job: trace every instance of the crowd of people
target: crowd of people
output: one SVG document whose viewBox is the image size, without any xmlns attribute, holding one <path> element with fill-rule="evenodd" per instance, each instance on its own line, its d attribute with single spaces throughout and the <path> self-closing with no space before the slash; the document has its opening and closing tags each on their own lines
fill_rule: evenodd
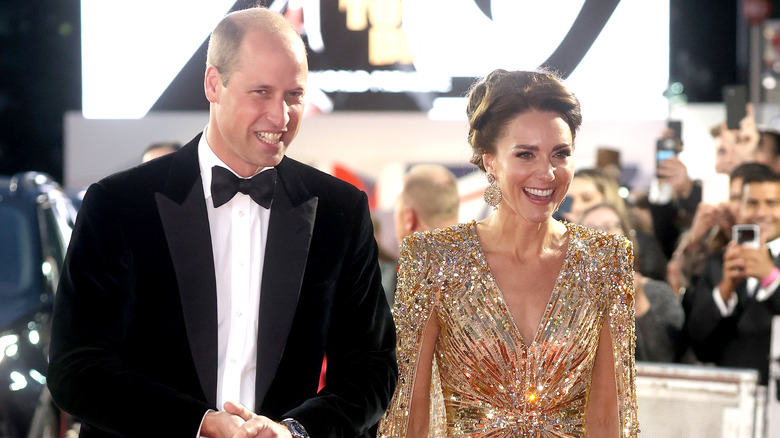
<svg viewBox="0 0 780 438">
<path fill-rule="evenodd" d="M 575 174 L 569 193 L 572 199 L 572 208 L 566 219 L 607 231 L 629 236 L 633 240 L 635 257 L 636 354 L 636 360 L 705 364 L 758 370 L 760 384 L 766 385 L 769 377 L 771 325 L 773 316 L 780 314 L 780 299 L 775 292 L 780 284 L 779 272 L 780 236 L 780 185 L 777 170 L 780 165 L 780 136 L 775 130 L 758 127 L 750 104 L 738 129 L 728 129 L 724 121 L 711 129 L 715 158 L 715 172 L 729 178 L 728 200 L 717 204 L 705 202 L 702 195 L 709 182 L 690 180 L 685 164 L 676 156 L 659 163 L 656 184 L 670 186 L 672 197 L 661 200 L 635 190 L 622 197 L 616 179 L 600 168 L 579 169 Z M 757 225 L 757 242 L 750 245 L 734 242 L 733 225 Z M 677 152 L 682 151 L 682 143 L 670 129 L 661 133 L 661 138 L 672 138 L 677 144 Z"/>
<path fill-rule="evenodd" d="M 204 89 L 210 107 L 208 125 L 189 142 L 135 168 L 105 178 L 88 189 L 70 243 L 55 303 L 48 384 L 56 404 L 82 421 L 81 436 L 326 437 L 511 436 L 636 437 L 638 433 L 635 361 L 694 361 L 758 369 L 766 384 L 770 320 L 779 311 L 780 187 L 776 135 L 756 129 L 751 109 L 737 132 L 722 127 L 717 131 L 719 167 L 732 178 L 732 201 L 711 207 L 701 203 L 702 184 L 688 179 L 684 164 L 674 157 L 658 165 L 658 182 L 674 194 L 662 203 L 656 196 L 622 198 L 613 171 L 574 168 L 575 141 L 582 119 L 580 102 L 553 71 L 493 71 L 470 88 L 467 109 L 471 161 L 488 180 L 483 199 L 494 210 L 484 219 L 457 224 L 458 197 L 455 176 L 441 166 L 417 165 L 406 175 L 393 220 L 402 251 L 396 262 L 377 246 L 367 195 L 349 184 L 285 156 L 301 124 L 307 73 L 306 49 L 301 37 L 284 17 L 260 6 L 230 13 L 220 21 L 209 40 Z M 756 225 L 761 237 L 749 245 L 730 240 L 731 224 Z"/>
<path fill-rule="evenodd" d="M 780 169 L 780 132 L 757 126 L 752 106 L 748 104 L 747 112 L 738 129 L 728 129 L 724 121 L 711 128 L 716 173 L 729 179 L 728 200 L 721 203 L 707 203 L 701 198 L 707 182 L 690 179 L 685 165 L 676 155 L 682 151 L 682 142 L 670 128 L 660 133 L 660 137 L 674 140 L 677 144 L 675 156 L 658 164 L 658 175 L 653 184 L 668 184 L 672 196 L 659 202 L 650 200 L 647 191 L 628 190 L 620 185 L 619 169 L 596 167 L 580 168 L 574 172 L 567 194 L 567 210 L 554 214 L 559 219 L 627 237 L 633 243 L 636 335 L 636 360 L 652 362 L 710 364 L 759 370 L 759 383 L 767 385 L 771 320 L 780 308 L 775 302 L 775 290 L 780 283 L 773 269 L 779 264 L 780 239 L 780 190 L 777 199 L 772 198 L 774 183 Z M 759 226 L 761 245 L 757 250 L 732 243 L 732 227 L 736 224 L 754 224 Z M 760 272 L 753 268 L 754 259 L 750 257 L 755 250 L 764 255 Z M 768 193 L 760 200 L 750 197 L 757 189 L 752 184 L 762 184 Z M 395 280 L 395 270 L 387 270 L 384 275 Z M 765 286 L 755 295 L 757 281 Z M 390 259 L 387 264 L 395 266 L 398 260 Z M 410 233 L 397 235 L 399 242 Z M 437 204 L 427 202 L 428 208 L 435 208 Z M 743 315 L 746 306 L 753 309 Z"/>
</svg>

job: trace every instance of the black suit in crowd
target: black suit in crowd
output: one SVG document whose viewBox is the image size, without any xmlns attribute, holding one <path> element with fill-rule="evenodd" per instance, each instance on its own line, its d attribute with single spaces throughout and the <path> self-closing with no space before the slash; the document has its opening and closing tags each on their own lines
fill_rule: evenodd
<svg viewBox="0 0 780 438">
<path fill-rule="evenodd" d="M 733 313 L 727 317 L 723 317 L 713 298 L 713 290 L 722 280 L 723 252 L 709 256 L 692 297 L 685 296 L 686 324 L 691 346 L 699 361 L 714 362 L 717 366 L 754 369 L 760 372 L 760 384 L 767 385 L 771 335 L 771 324 L 773 316 L 780 315 L 780 291 L 775 291 L 767 301 L 759 301 L 748 293 L 746 280 L 740 283 L 736 290 L 738 303 Z M 774 259 L 774 263 L 778 266 L 778 259 Z"/>
<path fill-rule="evenodd" d="M 178 436 L 194 438 L 206 409 L 217 409 L 217 304 L 214 260 L 197 150 L 199 135 L 181 150 L 141 166 L 111 176 L 90 187 L 83 202 L 66 259 L 56 300 L 48 385 L 57 404 L 83 421 L 81 436 Z M 278 174 L 270 217 L 262 280 L 257 347 L 256 406 L 247 407 L 276 421 L 290 417 L 298 420 L 312 437 L 341 437 L 368 436 L 388 405 L 396 383 L 395 330 L 382 288 L 366 195 L 355 187 L 287 157 L 276 167 Z M 323 356 L 327 355 L 327 386 L 317 394 Z"/>
</svg>

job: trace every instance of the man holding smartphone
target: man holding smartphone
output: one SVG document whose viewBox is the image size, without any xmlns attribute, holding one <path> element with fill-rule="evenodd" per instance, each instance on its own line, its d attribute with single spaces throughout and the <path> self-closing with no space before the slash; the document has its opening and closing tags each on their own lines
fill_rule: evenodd
<svg viewBox="0 0 780 438">
<path fill-rule="evenodd" d="M 746 175 L 743 181 L 741 203 L 734 234 L 736 238 L 729 243 L 723 253 L 715 254 L 709 258 L 693 296 L 687 323 L 691 344 L 699 360 L 714 363 L 719 366 L 757 369 L 760 374 L 760 384 L 765 385 L 767 381 L 772 317 L 780 313 L 780 293 L 776 293 L 780 285 L 780 214 L 780 176 L 765 166 L 759 166 L 753 174 Z"/>
</svg>

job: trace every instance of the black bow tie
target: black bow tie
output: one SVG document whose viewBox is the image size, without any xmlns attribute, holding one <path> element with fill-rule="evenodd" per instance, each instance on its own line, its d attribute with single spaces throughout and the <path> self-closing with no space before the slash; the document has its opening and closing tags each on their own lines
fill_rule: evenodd
<svg viewBox="0 0 780 438">
<path fill-rule="evenodd" d="M 233 198 L 237 192 L 247 194 L 258 204 L 266 209 L 270 208 L 272 202 L 275 185 L 277 172 L 275 168 L 264 171 L 248 179 L 238 177 L 226 168 L 219 166 L 212 167 L 212 174 L 211 191 L 213 203 L 215 208 L 219 207 Z"/>
</svg>

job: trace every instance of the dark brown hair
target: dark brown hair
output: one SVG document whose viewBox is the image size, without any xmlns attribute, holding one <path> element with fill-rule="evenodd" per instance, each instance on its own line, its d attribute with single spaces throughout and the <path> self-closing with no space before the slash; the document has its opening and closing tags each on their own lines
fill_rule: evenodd
<svg viewBox="0 0 780 438">
<path fill-rule="evenodd" d="M 514 117 L 531 110 L 550 111 L 560 114 L 569 126 L 573 140 L 582 120 L 579 100 L 562 83 L 561 79 L 554 72 L 541 70 L 535 71 L 509 71 L 498 69 L 473 85 L 469 93 L 467 111 L 469 126 L 468 140 L 473 152 L 470 162 L 485 171 L 481 156 L 486 153 L 495 154 L 495 141 L 504 135 L 507 123 Z"/>
</svg>

